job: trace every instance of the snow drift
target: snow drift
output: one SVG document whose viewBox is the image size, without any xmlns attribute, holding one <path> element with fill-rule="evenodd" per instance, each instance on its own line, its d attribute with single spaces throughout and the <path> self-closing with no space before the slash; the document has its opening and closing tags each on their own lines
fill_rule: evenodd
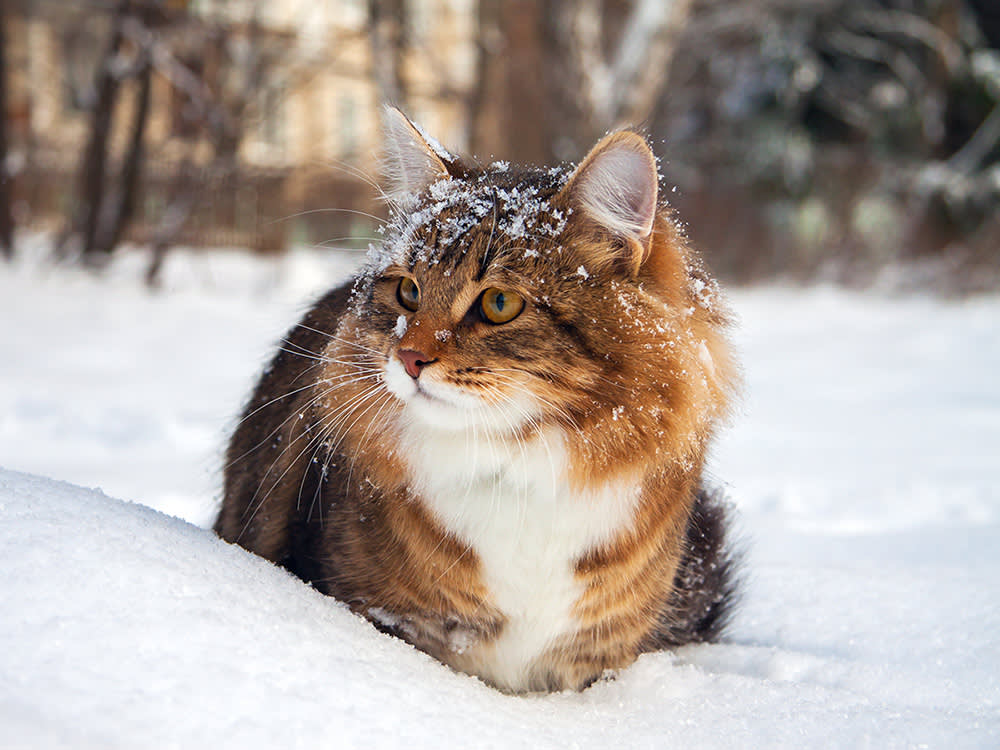
<svg viewBox="0 0 1000 750">
<path fill-rule="evenodd" d="M 0 473 L 0 548 L 4 561 L 0 713 L 5 747 L 443 747 L 807 747 L 991 746 L 998 737 L 996 636 L 1000 619 L 995 603 L 996 559 L 976 572 L 952 565 L 877 565 L 861 546 L 851 563 L 759 566 L 732 642 L 643 656 L 634 666 L 581 694 L 507 697 L 374 630 L 370 625 L 272 565 L 216 538 L 211 532 L 147 508 L 52 480 L 6 471 Z M 945 537 L 932 546 L 961 558 L 970 540 Z M 972 539 L 988 550 L 993 538 Z"/>
</svg>

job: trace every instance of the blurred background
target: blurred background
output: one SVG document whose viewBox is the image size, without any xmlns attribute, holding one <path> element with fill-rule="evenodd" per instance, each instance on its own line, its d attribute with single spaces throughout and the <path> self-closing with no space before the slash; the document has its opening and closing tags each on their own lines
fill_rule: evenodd
<svg viewBox="0 0 1000 750">
<path fill-rule="evenodd" d="M 16 236 L 45 234 L 54 260 L 101 269 L 114 254 L 141 246 L 149 258 L 146 279 L 155 285 L 170 249 L 236 247 L 272 255 L 299 246 L 364 247 L 373 239 L 383 210 L 377 191 L 381 101 L 394 102 L 451 149 L 481 158 L 539 164 L 579 159 L 601 133 L 627 123 L 647 131 L 660 157 L 667 193 L 711 267 L 726 281 L 820 280 L 860 286 L 884 283 L 960 294 L 1000 288 L 1000 3 L 995 0 L 75 0 L 0 0 L 0 166 L 0 254 L 17 255 Z"/>
</svg>

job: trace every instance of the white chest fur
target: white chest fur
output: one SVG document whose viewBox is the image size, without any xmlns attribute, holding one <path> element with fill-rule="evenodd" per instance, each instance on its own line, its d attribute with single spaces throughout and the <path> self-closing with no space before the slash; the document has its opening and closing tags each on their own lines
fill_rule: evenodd
<svg viewBox="0 0 1000 750">
<path fill-rule="evenodd" d="M 596 492 L 572 493 L 566 480 L 566 453 L 561 433 L 553 430 L 522 442 L 490 435 L 486 429 L 438 430 L 423 423 L 405 428 L 402 448 L 416 480 L 415 488 L 446 529 L 467 544 L 478 557 L 493 604 L 503 612 L 507 620 L 498 640 L 472 646 L 464 657 L 473 660 L 473 670 L 499 685 L 516 690 L 527 688 L 532 663 L 562 636 L 572 633 L 579 627 L 572 611 L 583 590 L 575 575 L 575 564 L 586 552 L 631 524 L 639 491 L 635 485 L 609 485 Z"/>
</svg>

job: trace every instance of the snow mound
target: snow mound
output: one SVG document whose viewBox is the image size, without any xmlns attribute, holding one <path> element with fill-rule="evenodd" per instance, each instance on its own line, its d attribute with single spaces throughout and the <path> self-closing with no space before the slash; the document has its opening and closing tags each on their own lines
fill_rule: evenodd
<svg viewBox="0 0 1000 750">
<path fill-rule="evenodd" d="M 6 572 L 1 586 L 0 717 L 5 747 L 504 747 L 814 747 L 995 746 L 999 733 L 996 641 L 1000 615 L 984 592 L 994 585 L 1000 570 L 995 557 L 978 572 L 882 566 L 872 586 L 858 592 L 859 569 L 765 566 L 758 571 L 734 641 L 643 656 L 634 666 L 580 694 L 516 697 L 500 694 L 470 677 L 459 675 L 370 625 L 278 568 L 182 520 L 62 482 L 0 469 L 0 549 Z"/>
</svg>

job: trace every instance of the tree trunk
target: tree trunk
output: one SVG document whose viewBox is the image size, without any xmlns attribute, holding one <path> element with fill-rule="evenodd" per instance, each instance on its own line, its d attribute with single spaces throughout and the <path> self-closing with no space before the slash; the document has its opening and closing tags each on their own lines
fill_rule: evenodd
<svg viewBox="0 0 1000 750">
<path fill-rule="evenodd" d="M 568 39 L 574 14 L 581 11 L 574 0 L 542 0 L 539 24 L 539 54 L 542 61 L 542 120 L 539 128 L 544 137 L 546 152 L 543 163 L 581 158 L 593 142 L 595 133 L 599 133 L 591 124 L 588 108 L 584 103 L 582 74 Z"/>
<path fill-rule="evenodd" d="M 405 0 L 368 0 L 368 18 L 371 47 L 372 75 L 381 102 L 406 108 L 406 88 L 402 73 L 406 26 L 405 9 Z"/>
<path fill-rule="evenodd" d="M 65 241 L 75 234 L 80 234 L 82 257 L 86 258 L 93 254 L 104 197 L 108 153 L 108 143 L 114 106 L 120 82 L 115 66 L 115 61 L 121 50 L 123 41 L 123 24 L 130 7 L 130 0 L 121 0 L 114 13 L 111 34 L 106 52 L 99 64 L 95 88 L 96 96 L 91 116 L 89 137 L 80 166 L 77 205 L 69 232 L 65 234 L 58 250 L 60 255 L 65 255 Z"/>
<path fill-rule="evenodd" d="M 6 28 L 7 4 L 6 0 L 0 0 L 0 251 L 7 260 L 13 259 L 13 221 L 11 209 L 11 184 L 12 180 L 7 168 L 7 151 L 8 147 L 7 128 L 6 39 Z"/>
<path fill-rule="evenodd" d="M 145 155 L 144 139 L 150 106 L 151 92 L 152 66 L 147 55 L 138 75 L 138 89 L 129 145 L 123 165 L 114 201 L 108 201 L 108 210 L 101 212 L 104 217 L 100 225 L 100 230 L 94 241 L 93 253 L 108 256 L 118 244 L 133 216 L 139 180 Z"/>
<path fill-rule="evenodd" d="M 483 147 L 484 141 L 483 126 L 487 93 L 490 88 L 490 59 L 495 55 L 500 33 L 500 0 L 478 0 L 477 9 L 477 28 L 475 40 L 475 56 L 473 80 L 466 99 L 465 118 L 466 137 L 465 141 L 471 154 L 481 153 L 485 156 Z"/>
</svg>

